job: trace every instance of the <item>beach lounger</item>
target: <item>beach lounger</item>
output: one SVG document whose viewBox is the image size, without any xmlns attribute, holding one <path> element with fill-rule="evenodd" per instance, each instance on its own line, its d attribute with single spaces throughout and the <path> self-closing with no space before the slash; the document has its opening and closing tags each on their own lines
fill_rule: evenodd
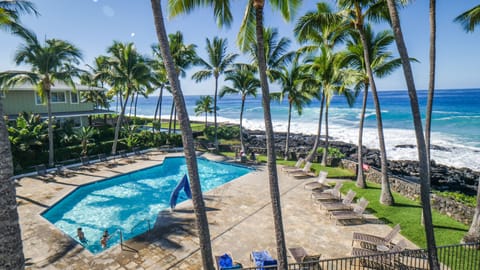
<svg viewBox="0 0 480 270">
<path fill-rule="evenodd" d="M 36 165 L 35 167 L 37 174 L 38 178 L 39 178 L 44 181 L 52 181 L 53 179 L 53 175 L 49 173 L 48 172 L 45 164 L 39 164 L 41 165 Z"/>
<path fill-rule="evenodd" d="M 135 155 L 144 160 L 148 160 L 149 158 L 147 154 L 141 151 L 139 147 L 134 147 L 133 150 Z"/>
<path fill-rule="evenodd" d="M 96 165 L 91 162 L 88 156 L 81 156 L 80 159 L 82 164 L 82 168 L 84 169 L 91 170 L 97 170 Z"/>
<path fill-rule="evenodd" d="M 307 162 L 303 168 L 302 169 L 292 170 L 287 171 L 287 174 L 290 175 L 300 174 L 305 173 L 309 173 L 311 168 L 312 164 L 311 162 Z"/>
<path fill-rule="evenodd" d="M 401 228 L 400 229 L 400 224 L 396 224 L 387 235 L 383 237 L 370 234 L 362 233 L 358 232 L 354 232 L 352 240 L 352 247 L 355 242 L 359 242 L 362 247 L 366 245 L 370 245 L 374 246 L 379 245 L 390 245 L 394 237 L 400 232 Z"/>
<path fill-rule="evenodd" d="M 294 259 L 296 263 L 302 264 L 303 269 L 320 269 L 319 262 L 321 255 L 319 254 L 315 255 L 311 255 L 307 254 L 307 253 L 303 247 L 294 247 L 288 249 L 291 255 Z"/>
<path fill-rule="evenodd" d="M 126 151 L 127 150 L 122 150 L 118 151 L 118 152 L 121 158 L 125 160 L 128 163 L 135 163 L 135 160 L 129 157 Z"/>
<path fill-rule="evenodd" d="M 228 253 L 223 253 L 225 254 L 219 256 L 215 256 L 215 259 L 217 270 L 223 270 L 238 269 L 242 269 L 243 267 L 240 263 L 234 262 L 233 257 Z"/>
<path fill-rule="evenodd" d="M 272 268 L 277 265 L 277 261 L 271 256 L 267 250 L 264 250 L 260 251 L 253 251 L 250 255 L 255 267 L 258 267 L 258 269 L 267 269 Z"/>
<path fill-rule="evenodd" d="M 337 182 L 333 189 L 321 190 L 317 189 L 312 191 L 311 198 L 315 200 L 315 202 L 324 201 L 340 201 L 341 199 L 341 194 L 340 190 L 343 185 L 343 183 L 341 182 Z"/>
<path fill-rule="evenodd" d="M 343 222 L 348 221 L 363 221 L 364 216 L 363 215 L 364 212 L 369 202 L 364 198 L 362 197 L 352 210 L 350 210 L 334 211 L 330 212 L 330 218 L 334 218 L 336 221 L 337 225 L 339 221 Z"/>
<path fill-rule="evenodd" d="M 341 202 L 321 201 L 320 202 L 320 208 L 325 210 L 329 212 L 331 211 L 346 210 L 351 210 L 352 208 L 351 202 L 352 204 L 354 197 L 355 199 L 356 192 L 352 190 L 349 190 L 346 195 Z"/>
<path fill-rule="evenodd" d="M 74 175 L 75 173 L 75 172 L 67 168 L 62 164 L 57 164 L 55 167 L 55 174 L 61 177 L 70 177 Z"/>
<path fill-rule="evenodd" d="M 100 153 L 99 155 L 98 153 L 98 158 L 106 167 L 110 168 L 116 166 L 116 162 L 114 161 L 110 161 L 107 157 L 105 153 Z"/>
<path fill-rule="evenodd" d="M 301 169 L 302 164 L 306 161 L 302 158 L 299 158 L 296 163 L 295 166 L 285 166 L 281 168 L 282 171 L 287 172 L 290 170 L 296 170 Z"/>
<path fill-rule="evenodd" d="M 316 189 L 320 189 L 324 190 L 330 187 L 327 183 L 327 178 L 328 172 L 324 171 L 320 171 L 320 172 L 316 181 L 314 181 L 307 183 L 304 185 L 304 189 L 308 189 L 311 190 Z"/>
<path fill-rule="evenodd" d="M 352 248 L 352 256 L 365 256 L 374 255 L 376 254 L 388 252 L 389 253 L 400 252 L 406 249 L 407 244 L 406 244 L 405 240 L 401 240 L 395 244 L 391 243 L 390 245 L 378 245 L 375 249 L 355 248 L 357 247 Z"/>
</svg>

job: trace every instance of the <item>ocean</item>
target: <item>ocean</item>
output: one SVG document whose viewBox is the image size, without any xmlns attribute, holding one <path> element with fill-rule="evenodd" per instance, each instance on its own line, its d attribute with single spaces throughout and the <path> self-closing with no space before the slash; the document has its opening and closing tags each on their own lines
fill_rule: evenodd
<svg viewBox="0 0 480 270">
<path fill-rule="evenodd" d="M 432 157 L 437 163 L 458 167 L 467 167 L 480 172 L 480 89 L 447 89 L 436 90 L 433 109 L 432 132 L 432 144 L 439 147 L 431 151 Z M 409 98 L 406 90 L 402 91 L 379 91 L 384 130 L 384 134 L 387 150 L 387 158 L 394 160 L 418 160 L 417 148 L 403 148 L 395 146 L 408 144 L 416 145 L 413 123 Z M 353 107 L 349 107 L 344 97 L 336 95 L 331 101 L 329 113 L 329 135 L 336 140 L 356 144 L 358 139 L 358 129 L 362 98 L 362 93 L 357 99 Z M 318 122 L 319 101 L 315 101 L 304 107 L 302 115 L 292 113 L 291 132 L 307 134 L 316 134 Z M 229 95 L 218 100 L 218 112 L 217 121 L 239 124 L 241 96 Z M 255 98 L 247 97 L 244 115 L 244 127 L 248 129 L 264 130 L 263 110 L 260 97 Z M 378 141 L 375 112 L 371 96 L 369 95 L 363 141 L 366 147 L 378 149 Z M 272 119 L 275 132 L 287 132 L 288 104 L 286 100 L 281 103 L 272 101 L 271 106 Z M 151 96 L 147 98 L 139 98 L 137 108 L 137 116 L 153 117 L 158 96 Z M 194 110 L 196 102 L 200 96 L 185 96 L 190 120 L 204 121 L 205 115 L 195 115 Z M 168 119 L 172 100 L 171 96 L 163 96 L 162 118 Z M 423 120 L 426 105 L 427 91 L 418 91 L 418 96 L 422 112 Z M 213 115 L 209 115 L 207 120 L 213 122 Z M 117 109 L 114 102 L 110 109 Z M 322 136 L 326 133 L 323 129 Z"/>
</svg>

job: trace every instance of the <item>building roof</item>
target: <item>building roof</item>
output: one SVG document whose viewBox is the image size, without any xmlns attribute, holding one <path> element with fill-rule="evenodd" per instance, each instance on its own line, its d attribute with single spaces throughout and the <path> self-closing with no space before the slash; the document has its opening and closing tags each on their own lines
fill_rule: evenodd
<svg viewBox="0 0 480 270">
<path fill-rule="evenodd" d="M 65 118 L 76 117 L 94 115 L 113 114 L 117 112 L 103 109 L 93 109 L 95 110 L 86 111 L 82 111 L 62 112 L 52 112 L 52 116 L 58 118 Z M 13 114 L 15 115 L 8 115 L 8 119 L 11 120 L 16 120 L 18 116 L 18 114 Z M 48 118 L 48 114 L 46 113 L 35 113 L 36 115 L 38 114 L 42 118 Z"/>
<path fill-rule="evenodd" d="M 9 88 L 8 91 L 34 91 L 36 90 L 34 86 L 33 85 L 29 83 L 19 85 Z M 107 91 L 107 89 L 105 88 L 95 87 L 91 86 L 87 86 L 79 84 L 75 84 L 76 90 L 79 91 Z M 57 82 L 51 88 L 52 91 L 71 91 L 72 89 L 71 87 L 63 83 L 59 82 Z"/>
</svg>

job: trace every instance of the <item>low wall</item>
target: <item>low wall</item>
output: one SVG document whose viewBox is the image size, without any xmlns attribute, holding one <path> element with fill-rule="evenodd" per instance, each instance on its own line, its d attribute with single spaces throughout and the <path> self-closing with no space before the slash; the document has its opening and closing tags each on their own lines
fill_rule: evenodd
<svg viewBox="0 0 480 270">
<path fill-rule="evenodd" d="M 473 207 L 467 206 L 450 198 L 444 197 L 437 194 L 431 194 L 431 207 L 439 212 L 465 224 L 469 225 L 472 221 L 475 209 Z M 392 191 L 399 193 L 408 198 L 414 200 L 419 200 L 420 196 L 420 184 L 412 181 L 395 176 L 389 175 L 390 186 Z M 375 168 L 371 168 L 364 173 L 366 180 L 376 183 L 381 184 L 381 172 Z M 357 163 L 350 160 L 342 159 L 342 167 L 350 170 L 356 173 Z"/>
</svg>

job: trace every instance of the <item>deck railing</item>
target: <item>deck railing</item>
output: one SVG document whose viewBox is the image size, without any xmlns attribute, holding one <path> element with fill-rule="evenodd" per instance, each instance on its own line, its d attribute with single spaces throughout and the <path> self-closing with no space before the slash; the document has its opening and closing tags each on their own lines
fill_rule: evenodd
<svg viewBox="0 0 480 270">
<path fill-rule="evenodd" d="M 349 257 L 320 260 L 316 262 L 300 263 L 292 263 L 288 265 L 288 270 L 362 270 L 367 269 L 390 270 L 418 270 L 429 269 L 426 249 L 418 249 L 416 250 L 406 250 L 401 252 L 389 253 L 383 253 L 366 256 Z M 441 265 L 440 269 L 445 270 L 476 270 L 480 269 L 480 242 L 478 243 L 453 245 L 437 247 L 437 252 Z M 266 267 L 245 267 L 242 269 L 263 269 L 268 270 L 277 268 L 274 266 Z"/>
</svg>

